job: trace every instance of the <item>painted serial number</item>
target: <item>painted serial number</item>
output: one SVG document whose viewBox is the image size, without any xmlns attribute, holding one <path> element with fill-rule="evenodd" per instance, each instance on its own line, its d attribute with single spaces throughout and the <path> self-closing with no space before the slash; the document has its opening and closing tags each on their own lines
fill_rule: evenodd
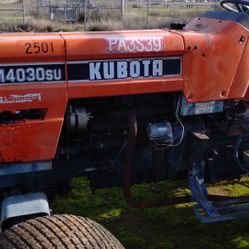
<svg viewBox="0 0 249 249">
<path fill-rule="evenodd" d="M 28 54 L 32 55 L 33 54 L 39 54 L 54 53 L 54 46 L 52 42 L 49 43 L 45 42 L 36 42 L 32 43 L 25 43 L 25 53 Z"/>
<path fill-rule="evenodd" d="M 146 52 L 160 52 L 164 50 L 164 41 L 162 37 L 110 37 L 106 39 L 107 43 L 107 51 L 110 53 L 127 53 Z"/>
</svg>

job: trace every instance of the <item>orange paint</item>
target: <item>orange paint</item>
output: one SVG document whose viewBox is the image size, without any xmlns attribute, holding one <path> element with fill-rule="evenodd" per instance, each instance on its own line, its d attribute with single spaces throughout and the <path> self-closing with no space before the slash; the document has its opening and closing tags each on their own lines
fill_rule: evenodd
<svg viewBox="0 0 249 249">
<path fill-rule="evenodd" d="M 0 83 L 0 90 L 0 112 L 15 112 L 21 110 L 41 108 L 47 110 L 44 120 L 26 120 L 19 122 L 0 125 L 0 162 L 7 162 L 49 160 L 54 158 L 62 127 L 67 104 L 69 99 L 149 93 L 172 92 L 183 92 L 189 102 L 197 102 L 215 100 L 249 98 L 247 91 L 249 84 L 249 65 L 248 61 L 249 53 L 248 30 L 240 25 L 230 21 L 221 21 L 204 18 L 198 18 L 193 21 L 182 31 L 170 30 L 103 32 L 44 34 L 23 33 L 19 34 L 0 34 L 0 67 L 15 66 L 14 77 L 20 77 L 20 82 L 11 84 Z M 68 63 L 105 60 L 122 60 L 131 59 L 138 60 L 145 59 L 170 58 L 179 56 L 182 60 L 182 70 L 179 75 L 158 77 L 144 77 L 133 79 L 106 80 L 102 81 L 68 82 Z M 124 53 L 124 48 L 114 47 L 110 52 L 108 40 L 110 37 L 121 40 L 121 45 L 124 40 L 126 46 L 132 46 L 132 40 L 137 39 L 134 51 Z M 142 37 L 141 43 L 145 45 L 151 42 L 150 37 L 155 37 L 161 42 L 159 50 L 154 44 L 151 52 L 144 49 L 137 38 Z M 30 78 L 37 77 L 37 82 L 21 83 L 24 74 Z M 57 69 L 46 68 L 46 64 L 52 65 L 55 62 Z M 55 80 L 58 72 L 63 73 L 59 81 Z M 33 94 L 41 97 L 33 100 L 28 98 Z M 13 72 L 9 72 L 8 78 L 13 78 Z M 39 65 L 34 69 L 28 69 L 33 65 Z M 43 77 L 47 82 L 38 81 Z M 12 103 L 13 95 L 18 96 Z M 0 81 L 3 74 L 0 70 Z M 22 65 L 26 65 L 25 69 Z"/>
</svg>

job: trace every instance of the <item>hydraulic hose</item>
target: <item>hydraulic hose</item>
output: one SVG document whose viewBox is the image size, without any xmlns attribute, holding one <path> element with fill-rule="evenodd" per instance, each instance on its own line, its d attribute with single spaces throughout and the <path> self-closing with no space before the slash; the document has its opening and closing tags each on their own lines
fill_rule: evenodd
<svg viewBox="0 0 249 249">
<path fill-rule="evenodd" d="M 144 208 L 159 207 L 163 206 L 179 204 L 191 202 L 191 196 L 187 196 L 155 200 L 144 200 L 142 201 L 134 199 L 131 192 L 131 188 L 132 182 L 131 184 L 132 166 L 132 160 L 135 148 L 138 129 L 136 116 L 135 111 L 131 110 L 128 114 L 129 126 L 129 130 L 128 139 L 126 145 L 124 157 L 123 174 L 123 187 L 124 195 L 129 205 L 135 208 Z M 237 199 L 237 197 L 231 197 L 215 195 L 209 195 L 208 197 L 210 201 L 220 201 Z M 238 147 L 240 143 L 240 138 L 237 143 Z"/>
</svg>

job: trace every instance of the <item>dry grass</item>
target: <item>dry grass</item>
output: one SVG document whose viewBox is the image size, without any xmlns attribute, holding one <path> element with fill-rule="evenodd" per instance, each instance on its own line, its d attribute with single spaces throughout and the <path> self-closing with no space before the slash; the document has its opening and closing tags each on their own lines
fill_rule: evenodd
<svg viewBox="0 0 249 249">
<path fill-rule="evenodd" d="M 19 0 L 1 0 L 0 2 L 0 6 L 9 6 L 13 5 L 14 6 L 21 5 L 21 1 Z"/>
<path fill-rule="evenodd" d="M 110 30 L 131 29 L 158 28 L 168 28 L 171 22 L 178 22 L 187 23 L 192 19 L 200 15 L 207 10 L 207 7 L 195 8 L 191 9 L 183 7 L 179 9 L 170 7 L 166 8 L 156 6 L 151 8 L 149 19 L 149 25 L 147 28 L 146 15 L 146 8 L 143 6 L 135 9 L 134 2 L 129 2 L 128 0 L 125 12 L 125 17 L 121 20 L 120 15 L 120 11 L 116 10 L 106 10 L 100 11 L 95 9 L 89 10 L 87 18 L 87 30 L 94 31 L 105 31 Z M 35 0 L 30 0 L 25 2 L 27 8 L 25 22 L 23 24 L 22 16 L 22 12 L 1 12 L 0 27 L 0 32 L 15 32 L 30 31 L 41 32 L 64 31 L 83 31 L 85 27 L 84 22 L 84 13 L 81 13 L 77 22 L 73 23 L 58 19 L 51 21 L 48 16 L 42 16 L 42 14 L 37 11 Z M 8 6 L 17 8 L 21 7 L 21 0 L 0 0 L 0 8 Z M 93 3 L 103 4 L 107 4 L 105 1 L 97 0 Z M 110 7 L 114 4 L 114 0 L 109 0 Z"/>
<path fill-rule="evenodd" d="M 191 20 L 192 16 L 197 17 L 198 15 L 188 15 L 178 18 L 177 14 L 175 17 L 169 16 L 158 16 L 156 15 L 150 16 L 149 23 L 149 27 L 147 27 L 146 22 L 146 18 L 143 16 L 133 15 L 131 14 L 122 20 L 107 18 L 103 18 L 95 20 L 93 19 L 88 20 L 87 25 L 87 31 L 106 31 L 126 29 L 135 29 L 158 28 L 165 28 L 169 27 L 170 23 L 175 22 L 181 22 L 185 23 Z M 83 31 L 85 26 L 83 22 L 74 22 L 76 23 L 69 22 L 65 22 L 61 20 L 52 21 L 48 19 L 40 18 L 28 18 L 28 20 L 23 23 L 21 18 L 12 18 L 12 20 L 1 19 L 0 24 L 0 32 L 17 32 L 28 31 L 42 32 L 63 31 Z"/>
</svg>

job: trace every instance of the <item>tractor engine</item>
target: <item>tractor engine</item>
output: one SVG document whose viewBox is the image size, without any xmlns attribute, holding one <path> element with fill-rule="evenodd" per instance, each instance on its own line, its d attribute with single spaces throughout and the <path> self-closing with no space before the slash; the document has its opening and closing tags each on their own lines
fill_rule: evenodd
<svg viewBox="0 0 249 249">
<path fill-rule="evenodd" d="M 249 167 L 247 160 L 247 150 L 245 142 L 247 138 L 248 114 L 247 103 L 243 101 L 215 101 L 192 104 L 187 104 L 183 96 L 177 93 L 149 94 L 102 98 L 95 98 L 71 101 L 67 109 L 61 138 L 58 148 L 56 159 L 54 163 L 79 164 L 84 168 L 84 173 L 90 178 L 93 189 L 98 188 L 118 186 L 122 186 L 122 176 L 127 155 L 127 150 L 129 151 L 132 183 L 137 183 L 155 181 L 166 179 L 176 179 L 187 178 L 190 161 L 196 154 L 205 167 L 205 179 L 210 182 L 215 182 L 248 173 Z M 132 135 L 132 126 L 136 126 L 136 132 Z M 129 141 L 133 141 L 134 145 L 128 148 Z"/>
</svg>

